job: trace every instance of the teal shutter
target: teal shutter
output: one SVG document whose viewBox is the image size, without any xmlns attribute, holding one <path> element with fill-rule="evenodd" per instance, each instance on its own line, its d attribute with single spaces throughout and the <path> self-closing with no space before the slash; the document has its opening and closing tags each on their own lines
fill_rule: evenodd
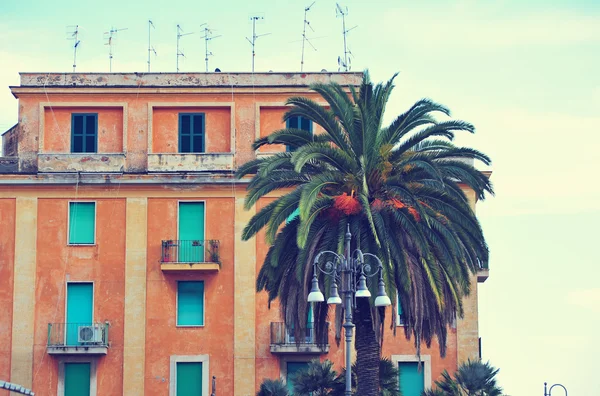
<svg viewBox="0 0 600 396">
<path fill-rule="evenodd" d="M 286 383 L 288 391 L 293 392 L 294 388 L 294 384 L 295 378 L 299 371 L 305 370 L 309 367 L 307 362 L 287 362 L 287 366 Z"/>
<path fill-rule="evenodd" d="M 95 202 L 69 202 L 69 244 L 95 244 Z"/>
<path fill-rule="evenodd" d="M 93 153 L 97 152 L 97 141 L 98 119 L 98 115 L 95 113 L 73 113 L 71 119 L 71 152 L 76 153 Z"/>
<path fill-rule="evenodd" d="M 176 365 L 176 381 L 177 396 L 202 396 L 202 363 L 198 362 L 178 362 Z"/>
<path fill-rule="evenodd" d="M 73 346 L 79 345 L 78 340 L 78 331 L 80 326 L 92 325 L 93 315 L 93 283 L 67 283 L 67 290 L 66 330 L 67 344 Z"/>
<path fill-rule="evenodd" d="M 179 239 L 178 243 L 179 247 L 179 262 L 190 262 L 194 263 L 203 262 L 205 250 L 204 231 L 205 225 L 204 223 L 205 209 L 203 202 L 179 202 Z"/>
<path fill-rule="evenodd" d="M 399 379 L 400 389 L 403 396 L 420 396 L 424 390 L 424 367 L 419 372 L 419 364 L 416 362 L 399 362 Z"/>
<path fill-rule="evenodd" d="M 179 153 L 201 153 L 205 152 L 205 117 L 204 113 L 179 113 Z"/>
<path fill-rule="evenodd" d="M 297 217 L 298 217 L 300 213 L 299 208 L 296 208 L 286 219 L 286 224 L 290 223 L 292 221 Z"/>
<path fill-rule="evenodd" d="M 177 326 L 199 326 L 204 325 L 204 281 L 178 281 L 178 288 L 177 321 Z"/>
<path fill-rule="evenodd" d="M 64 396 L 90 396 L 90 390 L 91 366 L 89 362 L 84 363 L 64 363 Z"/>
<path fill-rule="evenodd" d="M 399 298 L 398 296 L 397 303 L 397 307 L 398 321 L 398 325 L 404 325 L 403 314 L 402 306 Z"/>
</svg>

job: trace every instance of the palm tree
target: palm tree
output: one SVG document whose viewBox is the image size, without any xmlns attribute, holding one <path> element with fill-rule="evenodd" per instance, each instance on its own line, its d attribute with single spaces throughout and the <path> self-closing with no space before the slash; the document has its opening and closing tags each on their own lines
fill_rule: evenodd
<svg viewBox="0 0 600 396">
<path fill-rule="evenodd" d="M 336 371 L 332 369 L 333 363 L 328 360 L 321 362 L 314 360 L 308 363 L 307 369 L 298 372 L 294 381 L 294 393 L 300 395 L 329 396 L 343 396 L 345 389 L 345 369 L 338 375 Z M 398 371 L 390 359 L 383 357 L 380 359 L 379 382 L 379 396 L 402 396 L 399 390 L 398 377 Z M 356 368 L 356 364 L 352 364 L 352 389 L 356 392 L 357 381 Z"/>
<path fill-rule="evenodd" d="M 502 396 L 502 389 L 497 383 L 496 376 L 499 371 L 490 365 L 489 362 L 485 363 L 470 360 L 465 363 L 461 364 L 458 369 L 453 379 L 447 371 L 442 372 L 442 380 L 436 382 L 437 389 L 423 392 L 423 396 L 437 396 L 441 395 L 448 396 Z"/>
<path fill-rule="evenodd" d="M 333 391 L 335 387 L 337 378 L 337 372 L 333 368 L 333 363 L 328 360 L 321 362 L 317 360 L 309 361 L 307 368 L 299 371 L 294 379 L 294 393 L 298 395 L 327 396 L 333 395 Z"/>
<path fill-rule="evenodd" d="M 275 380 L 268 379 L 264 379 L 264 380 L 260 387 L 258 392 L 257 392 L 256 396 L 291 396 L 288 391 L 285 385 L 281 379 Z"/>
<path fill-rule="evenodd" d="M 248 209 L 270 192 L 279 192 L 281 196 L 255 214 L 243 231 L 243 239 L 248 240 L 264 227 L 270 247 L 257 279 L 257 291 L 268 291 L 269 301 L 279 298 L 282 316 L 299 331 L 305 327 L 307 308 L 306 296 L 310 286 L 314 255 L 321 250 L 342 251 L 344 237 L 348 223 L 353 233 L 352 247 L 380 256 L 384 266 L 384 280 L 394 302 L 396 294 L 403 308 L 405 337 L 413 338 L 418 354 L 423 341 L 429 346 L 434 336 L 439 340 L 440 352 L 444 357 L 448 324 L 462 314 L 462 297 L 470 292 L 470 275 L 488 264 L 488 251 L 481 228 L 462 187 L 471 188 L 480 200 L 493 190 L 487 177 L 473 166 L 473 160 L 491 163 L 486 155 L 476 150 L 451 144 L 455 132 L 474 132 L 474 126 L 463 121 L 434 119 L 434 113 L 450 115 L 447 108 L 428 99 L 421 100 L 383 127 L 384 110 L 393 88 L 393 78 L 384 84 L 373 85 L 367 72 L 358 91 L 351 87 L 351 96 L 338 84 L 315 84 L 310 87 L 327 101 L 327 109 L 309 98 L 293 97 L 286 102 L 291 106 L 283 118 L 304 117 L 321 126 L 326 133 L 316 135 L 300 129 L 283 129 L 257 140 L 253 147 L 257 149 L 264 145 L 287 145 L 292 150 L 251 161 L 240 167 L 236 176 L 252 175 L 245 203 Z M 364 396 L 377 396 L 380 344 L 386 310 L 372 308 L 367 299 L 361 298 L 353 309 L 356 334 L 358 393 Z M 315 304 L 314 317 L 316 340 L 326 330 L 327 304 Z M 336 338 L 339 343 L 343 308 L 336 310 Z M 330 285 L 324 276 L 320 275 L 320 284 Z M 371 294 L 376 295 L 376 285 L 371 284 Z M 297 208 L 300 216 L 289 218 Z"/>
</svg>

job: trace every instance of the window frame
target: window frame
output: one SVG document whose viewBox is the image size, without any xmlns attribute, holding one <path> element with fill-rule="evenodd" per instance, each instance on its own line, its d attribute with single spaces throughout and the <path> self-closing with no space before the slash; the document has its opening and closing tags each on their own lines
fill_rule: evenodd
<svg viewBox="0 0 600 396">
<path fill-rule="evenodd" d="M 313 121 L 305 117 L 299 116 L 293 116 L 286 119 L 286 129 L 290 129 L 289 123 L 292 118 L 297 118 L 298 120 L 298 128 L 294 128 L 296 129 L 305 130 L 301 128 L 301 123 L 302 119 L 306 119 L 309 121 L 310 125 L 309 130 L 306 131 L 310 132 L 314 137 L 314 125 Z M 296 150 L 295 148 L 293 149 L 288 145 L 286 145 L 286 152 L 292 152 Z"/>
<path fill-rule="evenodd" d="M 206 282 L 203 280 L 177 280 L 176 301 L 175 314 L 176 312 L 176 328 L 202 328 L 206 326 Z M 202 313 L 202 325 L 180 325 L 178 316 L 179 312 L 179 282 L 200 282 L 203 284 L 202 297 L 203 306 Z"/>
<path fill-rule="evenodd" d="M 75 201 L 69 200 L 67 207 L 67 246 L 95 246 L 97 241 L 97 201 L 87 200 L 79 201 L 81 200 Z M 70 222 L 71 216 L 71 203 L 94 203 L 94 224 L 93 235 L 94 235 L 92 243 L 70 243 L 71 237 L 70 233 L 71 231 L 71 220 Z"/>
<path fill-rule="evenodd" d="M 179 112 L 178 115 L 178 154 L 201 154 L 206 153 L 206 113 L 202 112 Z M 193 151 L 193 137 L 194 136 L 193 129 L 193 122 L 194 116 L 201 116 L 202 122 L 202 128 L 201 139 L 202 151 Z M 182 151 L 182 124 L 181 120 L 183 116 L 190 116 L 190 147 L 191 151 L 187 152 Z"/>
<path fill-rule="evenodd" d="M 209 357 L 208 353 L 203 355 L 170 355 L 170 371 L 169 392 L 169 396 L 177 396 L 177 363 L 202 363 L 202 396 L 209 396 L 209 368 L 210 370 L 209 361 Z"/>
<path fill-rule="evenodd" d="M 97 396 L 97 359 L 87 356 L 78 356 L 74 355 L 70 356 L 64 356 L 58 357 L 58 370 L 57 393 L 58 396 L 64 396 L 65 388 L 64 390 L 65 382 L 65 363 L 90 363 L 90 396 Z"/>
<path fill-rule="evenodd" d="M 77 113 L 71 112 L 71 148 L 70 152 L 76 154 L 91 154 L 98 153 L 98 117 L 98 113 Z M 95 119 L 95 129 L 94 133 L 95 141 L 95 151 L 85 151 L 87 131 L 85 126 L 86 124 L 86 118 L 93 116 Z M 75 137 L 75 130 L 74 132 L 75 125 L 74 120 L 75 116 L 83 116 L 84 120 L 83 124 L 84 126 L 84 130 L 82 133 L 82 151 L 74 151 Z"/>
<path fill-rule="evenodd" d="M 399 363 L 418 363 L 420 360 L 423 364 L 424 390 L 429 390 L 432 386 L 432 374 L 431 359 L 431 355 L 421 355 L 419 361 L 419 357 L 415 355 L 391 355 L 390 359 L 397 370 L 399 370 Z"/>
<path fill-rule="evenodd" d="M 318 359 L 318 357 L 306 355 L 301 355 L 295 356 L 291 355 L 287 356 L 283 354 L 280 359 L 280 379 L 287 385 L 287 363 L 308 363 L 313 360 Z"/>
</svg>

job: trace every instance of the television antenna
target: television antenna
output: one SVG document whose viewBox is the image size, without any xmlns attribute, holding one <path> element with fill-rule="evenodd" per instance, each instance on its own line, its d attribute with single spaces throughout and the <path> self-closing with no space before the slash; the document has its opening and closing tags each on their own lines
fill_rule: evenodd
<svg viewBox="0 0 600 396">
<path fill-rule="evenodd" d="M 209 63 L 209 56 L 213 56 L 213 53 L 208 50 L 208 47 L 209 41 L 217 38 L 223 36 L 221 35 L 213 35 L 214 31 L 208 27 L 209 26 L 205 23 L 201 25 L 200 26 L 200 27 L 204 26 L 204 34 L 203 38 L 205 42 L 205 54 L 206 72 L 210 71 L 209 70 L 208 61 Z"/>
<path fill-rule="evenodd" d="M 129 28 L 122 28 L 118 29 L 112 28 L 109 31 L 104 33 L 105 39 L 108 41 L 104 44 L 109 46 L 109 72 L 112 72 L 112 66 L 113 52 L 114 40 L 116 37 L 116 33 L 120 31 L 126 30 Z"/>
<path fill-rule="evenodd" d="M 339 71 L 343 68 L 345 72 L 349 71 L 351 67 L 350 63 L 351 61 L 349 56 L 353 56 L 349 49 L 347 47 L 347 34 L 358 26 L 355 26 L 349 29 L 346 29 L 345 18 L 348 14 L 348 7 L 343 8 L 336 2 L 336 17 L 341 17 L 342 19 L 343 30 L 342 31 L 343 35 L 344 47 L 344 54 L 343 59 L 340 57 L 338 57 L 338 61 Z"/>
<path fill-rule="evenodd" d="M 154 56 L 157 56 L 157 53 L 155 49 L 151 44 L 151 30 L 156 28 L 151 20 L 148 20 L 148 58 L 147 62 L 148 66 L 148 72 L 152 71 L 151 70 L 151 53 L 154 53 Z"/>
<path fill-rule="evenodd" d="M 305 43 L 307 43 L 316 51 L 315 47 L 306 36 L 306 28 L 309 27 L 314 33 L 314 30 L 310 24 L 310 23 L 307 18 L 307 13 L 316 2 L 317 1 L 313 1 L 313 3 L 306 7 L 305 6 L 304 13 L 304 20 L 302 38 L 302 45 L 301 68 L 301 73 L 303 70 L 304 65 Z"/>
<path fill-rule="evenodd" d="M 73 72 L 77 71 L 76 70 L 76 62 L 77 50 L 79 45 L 81 41 L 79 39 L 79 27 L 80 26 L 76 25 L 74 26 L 70 26 L 66 27 L 72 29 L 73 30 L 66 33 L 70 35 L 71 36 L 67 37 L 68 40 L 72 40 L 74 41 L 73 48 L 74 55 L 73 66 Z"/>
<path fill-rule="evenodd" d="M 266 36 L 272 34 L 270 33 L 266 33 L 258 35 L 256 33 L 256 25 L 257 21 L 262 21 L 264 20 L 264 16 L 258 15 L 254 15 L 249 17 L 252 22 L 252 40 L 250 40 L 247 36 L 246 38 L 251 45 L 252 47 L 252 71 L 254 74 L 255 64 L 255 48 L 256 40 L 261 37 Z"/>
<path fill-rule="evenodd" d="M 179 45 L 180 39 L 181 37 L 193 34 L 193 32 L 185 33 L 183 33 L 183 30 L 179 24 L 177 26 L 177 52 L 176 71 L 178 72 L 180 71 L 179 66 L 179 57 L 185 57 L 185 54 L 181 51 L 180 50 Z"/>
</svg>

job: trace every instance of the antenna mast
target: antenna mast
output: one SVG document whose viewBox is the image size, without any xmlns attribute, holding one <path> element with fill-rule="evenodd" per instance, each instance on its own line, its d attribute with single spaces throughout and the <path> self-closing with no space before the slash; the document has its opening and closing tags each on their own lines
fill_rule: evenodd
<svg viewBox="0 0 600 396">
<path fill-rule="evenodd" d="M 104 44 L 109 46 L 109 72 L 112 72 L 113 46 L 114 44 L 112 39 L 116 38 L 116 33 L 120 31 L 126 30 L 129 28 L 122 28 L 118 29 L 112 28 L 109 31 L 104 33 L 105 37 L 106 40 L 107 38 L 107 43 Z"/>
<path fill-rule="evenodd" d="M 80 41 L 78 37 L 79 33 L 79 26 L 75 25 L 73 29 L 73 31 L 68 32 L 68 34 L 72 35 L 66 39 L 73 40 L 74 40 L 73 50 L 74 52 L 73 68 L 73 72 L 77 71 L 76 70 L 76 61 L 77 49 L 80 43 Z"/>
<path fill-rule="evenodd" d="M 307 18 L 307 13 L 316 2 L 317 1 L 312 1 L 314 2 L 307 7 L 305 7 L 304 14 L 304 21 L 302 37 L 302 45 L 301 68 L 301 73 L 303 70 L 304 64 L 305 42 L 309 42 L 308 43 L 316 52 L 316 48 L 314 46 L 307 37 L 306 34 L 306 29 L 307 25 L 314 33 L 314 30 L 310 24 L 310 23 Z"/>
<path fill-rule="evenodd" d="M 193 34 L 193 32 L 185 33 L 183 33 L 183 29 L 181 28 L 179 24 L 177 26 L 177 50 L 176 67 L 176 71 L 178 72 L 180 71 L 179 66 L 179 57 L 185 57 L 185 55 L 181 50 L 180 52 L 179 46 L 180 38 L 184 36 Z"/>
<path fill-rule="evenodd" d="M 252 16 L 250 16 L 250 21 L 251 19 L 253 27 L 252 30 L 252 40 L 250 40 L 247 36 L 246 39 L 248 40 L 252 47 L 252 72 L 254 72 L 255 66 L 255 47 L 256 39 L 264 36 L 269 35 L 272 33 L 267 33 L 259 35 L 256 34 L 256 22 L 259 20 L 264 20 L 264 16 L 256 15 Z"/>
<path fill-rule="evenodd" d="M 219 35 L 213 36 L 213 30 L 209 28 L 207 24 L 206 23 L 201 25 L 200 26 L 200 27 L 204 26 L 204 36 L 202 37 L 205 41 L 205 54 L 206 72 L 210 71 L 209 70 L 208 62 L 209 60 L 209 56 L 213 56 L 213 53 L 208 50 L 208 44 L 210 40 L 215 39 L 222 36 L 223 35 Z"/>
<path fill-rule="evenodd" d="M 352 30 L 358 26 L 355 26 L 349 29 L 346 29 L 345 18 L 348 14 L 348 8 L 343 9 L 337 2 L 336 5 L 336 17 L 342 17 L 343 27 L 342 34 L 343 32 L 344 48 L 344 56 L 343 60 L 338 56 L 338 64 L 340 69 L 343 68 L 345 72 L 350 71 L 349 56 L 353 56 L 352 55 L 351 51 L 347 49 L 347 33 Z"/>
<path fill-rule="evenodd" d="M 148 72 L 152 71 L 151 70 L 151 53 L 153 52 L 156 57 L 157 53 L 155 49 L 151 44 L 151 28 L 154 29 L 155 27 L 152 21 L 148 19 L 148 58 L 147 62 L 148 66 Z"/>
</svg>

